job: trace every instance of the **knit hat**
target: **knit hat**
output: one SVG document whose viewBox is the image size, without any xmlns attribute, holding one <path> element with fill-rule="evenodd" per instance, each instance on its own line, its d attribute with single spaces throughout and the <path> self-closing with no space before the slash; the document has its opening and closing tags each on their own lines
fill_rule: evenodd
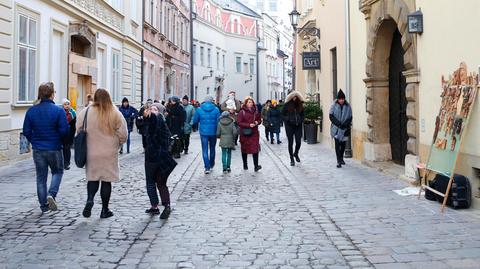
<svg viewBox="0 0 480 269">
<path fill-rule="evenodd" d="M 345 99 L 346 98 L 344 92 L 340 89 L 338 93 L 337 94 L 337 100 L 341 99 Z"/>
<path fill-rule="evenodd" d="M 277 101 L 273 99 L 272 101 L 271 99 L 271 104 L 273 105 L 277 105 Z"/>
<path fill-rule="evenodd" d="M 165 106 L 161 105 L 163 104 L 158 103 L 154 103 L 151 105 L 157 107 L 157 110 L 158 108 L 160 114 L 164 114 L 165 110 L 166 110 Z"/>
<path fill-rule="evenodd" d="M 229 99 L 229 100 L 226 101 L 226 107 L 229 111 L 231 109 L 235 110 L 236 108 L 236 106 L 235 101 Z"/>
<path fill-rule="evenodd" d="M 214 100 L 212 96 L 206 96 L 205 98 L 205 102 L 209 102 L 213 103 Z"/>
<path fill-rule="evenodd" d="M 181 99 L 186 100 L 188 101 L 189 99 L 187 95 L 186 95 Z"/>
<path fill-rule="evenodd" d="M 67 98 L 63 98 L 62 100 L 62 104 L 68 103 L 69 105 L 70 103 L 70 102 Z"/>
<path fill-rule="evenodd" d="M 172 96 L 171 99 L 172 102 L 178 103 L 180 100 L 178 96 Z"/>
<path fill-rule="evenodd" d="M 224 111 L 223 113 L 222 111 L 221 118 L 226 118 L 230 116 L 230 113 L 228 111 Z"/>
</svg>

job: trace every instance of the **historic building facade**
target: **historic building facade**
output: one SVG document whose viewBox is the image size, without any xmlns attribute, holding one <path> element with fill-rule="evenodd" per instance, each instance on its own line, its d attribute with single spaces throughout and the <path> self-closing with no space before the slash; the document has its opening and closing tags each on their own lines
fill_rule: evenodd
<svg viewBox="0 0 480 269">
<path fill-rule="evenodd" d="M 258 100 L 257 69 L 257 48 L 259 40 L 257 34 L 258 21 L 262 18 L 253 11 L 238 1 L 234 0 L 195 0 L 193 9 L 196 18 L 193 23 L 194 35 L 192 56 L 194 61 L 194 99 L 203 100 L 206 95 L 210 95 L 220 102 L 227 96 L 229 91 L 235 90 L 239 99 L 249 95 Z"/>
<path fill-rule="evenodd" d="M 82 109 L 86 103 L 87 94 L 91 94 L 99 87 L 109 90 L 115 103 L 119 104 L 123 96 L 129 97 L 133 104 L 140 104 L 141 82 L 141 14 L 142 10 L 141 2 L 122 0 L 103 1 L 57 0 L 46 1 L 34 0 L 1 0 L 2 35 L 2 49 L 0 55 L 2 62 L 0 85 L 0 103 L 2 108 L 0 124 L 0 164 L 28 156 L 28 145 L 21 133 L 25 111 L 32 106 L 36 98 L 38 85 L 43 82 L 50 81 L 54 82 L 56 93 L 55 102 L 59 104 L 62 98 L 69 98 L 76 109 Z"/>
<path fill-rule="evenodd" d="M 144 56 L 143 60 L 144 70 L 144 77 L 143 92 L 144 100 L 149 99 L 166 100 L 170 97 L 175 95 L 181 97 L 186 94 L 190 95 L 190 11 L 189 7 L 185 1 L 177 0 L 170 1 L 160 0 L 143 0 L 145 8 L 144 17 Z"/>
</svg>

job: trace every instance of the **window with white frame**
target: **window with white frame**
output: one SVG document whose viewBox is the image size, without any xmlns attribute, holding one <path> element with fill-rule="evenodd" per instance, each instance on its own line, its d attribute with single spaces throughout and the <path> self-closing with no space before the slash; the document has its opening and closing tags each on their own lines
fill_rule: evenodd
<svg viewBox="0 0 480 269">
<path fill-rule="evenodd" d="M 191 56 L 193 61 L 193 65 L 197 65 L 196 52 L 196 46 L 194 43 L 192 50 L 192 56 Z"/>
<path fill-rule="evenodd" d="M 136 60 L 132 58 L 131 69 L 131 103 L 135 103 L 136 101 L 136 79 Z"/>
<path fill-rule="evenodd" d="M 207 50 L 207 59 L 208 67 L 211 67 L 211 61 L 212 63 L 211 58 L 211 50 L 209 47 Z"/>
<path fill-rule="evenodd" d="M 118 102 L 120 98 L 121 93 L 120 78 L 121 80 L 120 69 L 120 53 L 117 51 L 112 51 L 112 98 L 114 102 Z"/>
<path fill-rule="evenodd" d="M 38 78 L 37 73 L 38 69 L 37 66 L 38 34 L 38 23 L 39 19 L 38 15 L 27 12 L 19 9 L 17 16 L 17 26 L 16 49 L 15 53 L 16 57 L 16 86 L 18 90 L 17 102 L 30 102 L 35 99 L 36 87 Z"/>
<path fill-rule="evenodd" d="M 137 22 L 137 9 L 138 1 L 130 1 L 130 5 L 131 19 L 136 22 Z"/>
<path fill-rule="evenodd" d="M 254 68 L 254 59 L 252 58 L 250 58 L 250 74 L 254 74 L 255 73 Z"/>
<path fill-rule="evenodd" d="M 220 54 L 218 51 L 216 54 L 216 69 L 219 70 L 220 70 Z"/>
<path fill-rule="evenodd" d="M 151 99 L 155 99 L 155 86 L 156 80 L 155 65 L 151 64 L 150 67 L 150 90 L 149 96 Z"/>
<path fill-rule="evenodd" d="M 269 3 L 269 7 L 270 11 L 276 12 L 277 10 L 277 0 L 270 0 Z"/>
<path fill-rule="evenodd" d="M 200 48 L 200 64 L 201 66 L 205 66 L 204 59 L 204 48 L 202 45 Z"/>
<path fill-rule="evenodd" d="M 241 71 L 242 68 L 241 63 L 242 65 L 241 61 L 241 57 L 240 56 L 236 56 L 236 71 L 237 73 L 241 73 L 242 69 Z"/>
<path fill-rule="evenodd" d="M 149 21 L 150 25 L 154 26 L 154 13 L 155 15 L 154 10 L 155 12 L 154 0 L 150 0 L 150 7 L 149 11 L 150 11 L 149 17 Z"/>
<path fill-rule="evenodd" d="M 225 70 L 226 64 L 226 58 L 224 53 L 222 57 L 222 62 L 223 70 Z"/>
</svg>

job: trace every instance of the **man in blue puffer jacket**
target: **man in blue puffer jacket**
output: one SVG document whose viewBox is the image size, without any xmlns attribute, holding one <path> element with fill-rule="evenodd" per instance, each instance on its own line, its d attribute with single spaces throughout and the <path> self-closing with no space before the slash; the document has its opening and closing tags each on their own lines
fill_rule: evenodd
<svg viewBox="0 0 480 269">
<path fill-rule="evenodd" d="M 38 198 L 42 212 L 50 210 L 55 211 L 57 208 L 55 198 L 58 192 L 63 174 L 64 164 L 62 149 L 63 145 L 63 138 L 67 136 L 69 132 L 69 127 L 66 115 L 62 108 L 55 105 L 54 100 L 55 95 L 54 86 L 52 82 L 40 84 L 38 91 L 38 98 L 41 102 L 29 109 L 26 114 L 23 127 L 23 133 L 28 140 L 32 144 L 33 152 L 33 158 L 36 169 L 37 191 Z M 52 176 L 50 187 L 47 194 L 47 188 L 48 166 L 51 170 Z"/>
<path fill-rule="evenodd" d="M 193 124 L 199 123 L 199 130 L 201 138 L 202 150 L 203 157 L 205 169 L 205 174 L 209 174 L 215 163 L 216 135 L 216 131 L 220 115 L 220 111 L 213 102 L 213 98 L 211 96 L 207 96 L 204 103 L 196 110 L 193 120 Z M 208 151 L 208 150 L 210 150 L 210 155 Z"/>
</svg>

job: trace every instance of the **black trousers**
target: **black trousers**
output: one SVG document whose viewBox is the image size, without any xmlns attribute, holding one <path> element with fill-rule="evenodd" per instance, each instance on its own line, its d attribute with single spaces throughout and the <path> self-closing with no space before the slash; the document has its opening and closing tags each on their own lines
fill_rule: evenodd
<svg viewBox="0 0 480 269">
<path fill-rule="evenodd" d="M 63 144 L 63 151 L 64 163 L 64 167 L 66 167 L 70 166 L 71 156 L 71 144 Z"/>
<path fill-rule="evenodd" d="M 188 151 L 189 146 L 190 142 L 190 134 L 184 134 L 182 138 L 183 144 L 183 150 Z"/>
<path fill-rule="evenodd" d="M 296 126 L 288 124 L 285 124 L 285 128 L 288 142 L 288 149 L 290 156 L 291 160 L 293 157 L 293 155 L 298 155 L 301 146 L 302 130 L 302 125 Z M 295 138 L 295 152 L 293 149 L 293 144 Z"/>
<path fill-rule="evenodd" d="M 112 186 L 111 188 L 111 182 L 103 182 L 102 180 L 101 185 L 101 191 L 100 191 L 102 202 L 102 208 L 104 209 L 108 209 Z M 94 201 L 94 197 L 98 190 L 100 185 L 100 181 L 88 181 L 87 186 L 87 192 L 88 196 L 87 198 L 87 202 L 92 202 Z"/>
<path fill-rule="evenodd" d="M 337 160 L 337 163 L 341 163 L 343 160 L 343 158 L 345 150 L 346 145 L 346 141 L 341 141 L 337 139 L 335 139 L 335 148 Z"/>
<path fill-rule="evenodd" d="M 266 126 L 265 127 L 265 136 L 268 141 L 269 139 L 270 127 Z"/>
<path fill-rule="evenodd" d="M 162 168 L 160 164 L 156 163 L 152 163 L 146 162 L 145 164 L 146 184 L 147 192 L 152 207 L 156 207 L 159 205 L 159 201 L 157 192 L 157 188 L 160 195 L 161 202 L 164 207 L 170 205 L 170 197 L 169 190 L 167 184 L 168 176 L 164 176 L 161 172 Z"/>
<path fill-rule="evenodd" d="M 257 153 L 252 154 L 253 156 L 254 166 L 257 167 L 258 167 L 259 159 L 259 154 Z M 248 165 L 248 161 L 247 160 L 248 154 L 246 153 L 242 153 L 242 158 L 244 166 L 247 166 Z"/>
</svg>

